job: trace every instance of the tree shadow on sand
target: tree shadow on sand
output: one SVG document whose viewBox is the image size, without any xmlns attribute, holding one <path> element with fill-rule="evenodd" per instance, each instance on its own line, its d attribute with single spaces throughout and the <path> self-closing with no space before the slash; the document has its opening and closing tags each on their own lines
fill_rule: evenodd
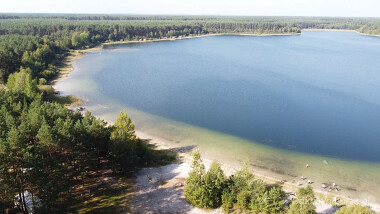
<svg viewBox="0 0 380 214">
<path fill-rule="evenodd" d="M 319 212 L 317 213 L 322 214 L 333 214 L 341 207 L 333 206 L 331 207 L 330 207 L 326 209 Z"/>
<path fill-rule="evenodd" d="M 181 167 L 183 167 L 182 163 L 179 162 L 159 167 L 144 168 L 136 173 L 136 189 L 132 199 L 132 207 L 133 213 L 184 213 L 190 211 L 193 207 L 187 202 L 183 196 L 184 192 L 183 186 L 184 186 L 185 179 L 183 173 L 181 176 Z M 187 146 L 185 147 L 180 147 L 170 150 L 174 152 L 191 152 L 196 146 Z"/>
</svg>

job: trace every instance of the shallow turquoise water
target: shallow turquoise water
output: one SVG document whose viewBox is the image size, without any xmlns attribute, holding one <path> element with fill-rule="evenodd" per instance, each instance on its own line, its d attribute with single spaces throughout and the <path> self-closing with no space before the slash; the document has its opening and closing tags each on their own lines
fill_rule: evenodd
<svg viewBox="0 0 380 214">
<path fill-rule="evenodd" d="M 196 145 L 209 157 L 231 162 L 249 159 L 256 170 L 266 174 L 270 173 L 294 182 L 301 174 L 319 182 L 339 183 L 348 195 L 378 203 L 380 190 L 372 188 L 380 185 L 380 131 L 380 39 L 347 32 L 306 32 L 299 36 L 275 36 L 271 37 L 227 36 L 206 37 L 170 42 L 135 44 L 111 47 L 117 49 L 91 53 L 74 63 L 75 71 L 56 85 L 65 93 L 78 95 L 88 100 L 87 108 L 94 113 L 111 121 L 115 119 L 120 110 L 125 109 L 135 122 L 137 129 L 168 140 L 178 146 Z M 326 159 L 332 164 L 326 166 L 321 162 Z M 305 169 L 305 163 L 311 164 L 313 169 Z"/>
</svg>

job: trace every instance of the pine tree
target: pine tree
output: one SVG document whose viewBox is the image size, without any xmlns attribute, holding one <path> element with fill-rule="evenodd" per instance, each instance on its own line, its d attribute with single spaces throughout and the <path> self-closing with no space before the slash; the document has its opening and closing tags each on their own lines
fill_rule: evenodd
<svg viewBox="0 0 380 214">
<path fill-rule="evenodd" d="M 306 188 L 300 188 L 297 195 L 299 197 L 294 201 L 293 201 L 288 212 L 290 214 L 315 214 L 316 212 L 316 208 L 314 204 L 314 193 L 312 188 L 309 184 Z"/>
<path fill-rule="evenodd" d="M 189 175 L 187 179 L 186 178 L 186 183 L 184 191 L 184 195 L 185 195 L 187 201 L 196 206 L 201 207 L 203 204 L 204 192 L 202 189 L 203 182 L 203 178 L 206 172 L 205 171 L 205 167 L 202 161 L 199 150 L 195 150 L 193 153 L 193 159 L 191 167 L 192 169 L 189 173 Z"/>
<path fill-rule="evenodd" d="M 127 115 L 125 111 L 120 113 L 118 118 L 115 123 L 110 137 L 109 154 L 111 161 L 112 167 L 115 172 L 120 172 L 125 173 L 132 170 L 137 166 L 138 158 L 136 154 L 134 149 L 136 138 L 134 134 L 135 133 L 134 129 L 134 125 L 131 120 Z"/>
</svg>

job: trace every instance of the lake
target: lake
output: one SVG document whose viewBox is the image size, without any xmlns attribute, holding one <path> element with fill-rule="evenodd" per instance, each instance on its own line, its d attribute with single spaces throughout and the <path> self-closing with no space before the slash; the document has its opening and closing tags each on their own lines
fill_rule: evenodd
<svg viewBox="0 0 380 214">
<path fill-rule="evenodd" d="M 206 157 L 236 163 L 248 160 L 256 172 L 296 182 L 302 174 L 319 182 L 338 183 L 346 195 L 379 203 L 380 190 L 372 187 L 380 185 L 380 108 L 380 38 L 366 36 L 351 32 L 307 31 L 300 35 L 256 37 L 252 36 L 213 36 L 173 41 L 109 46 L 104 50 L 87 54 L 82 58 L 74 62 L 74 72 L 55 86 L 65 94 L 75 94 L 87 101 L 86 106 L 92 113 L 109 121 L 114 121 L 121 110 L 125 109 L 136 125 L 137 130 L 168 141 L 177 146 L 197 146 Z M 310 164 L 312 169 L 305 169 L 305 163 Z M 330 164 L 323 164 L 326 159 Z"/>
</svg>

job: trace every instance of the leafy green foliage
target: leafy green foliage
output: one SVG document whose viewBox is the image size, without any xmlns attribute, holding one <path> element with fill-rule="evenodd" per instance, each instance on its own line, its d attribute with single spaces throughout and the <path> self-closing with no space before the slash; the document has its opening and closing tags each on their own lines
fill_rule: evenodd
<svg viewBox="0 0 380 214">
<path fill-rule="evenodd" d="M 27 96 L 29 97 L 33 97 L 37 95 L 39 91 L 37 87 L 37 82 L 34 78 L 33 80 L 30 69 L 21 69 L 21 71 L 16 73 L 11 74 L 8 79 L 7 86 L 8 90 L 10 90 L 14 92 L 23 93 Z"/>
</svg>

